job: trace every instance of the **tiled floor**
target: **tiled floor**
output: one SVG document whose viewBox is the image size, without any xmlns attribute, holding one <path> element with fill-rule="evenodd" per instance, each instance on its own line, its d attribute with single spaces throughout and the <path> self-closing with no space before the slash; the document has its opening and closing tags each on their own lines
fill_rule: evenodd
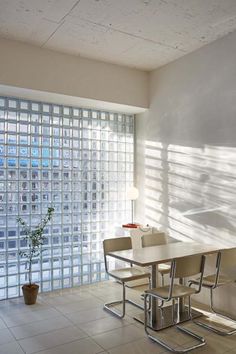
<svg viewBox="0 0 236 354">
<path fill-rule="evenodd" d="M 148 339 L 141 324 L 135 321 L 132 316 L 140 310 L 132 306 L 127 305 L 127 316 L 122 320 L 116 318 L 103 310 L 103 302 L 121 298 L 121 288 L 119 284 L 112 282 L 105 282 L 97 284 L 59 291 L 40 295 L 36 305 L 28 306 L 24 305 L 22 298 L 0 302 L 0 354 L 32 353 L 51 354 L 93 354 L 97 353 L 124 354 L 142 354 L 167 353 L 163 348 Z M 236 354 L 236 335 L 229 337 L 220 337 L 199 327 L 192 323 L 188 323 L 184 326 L 205 337 L 207 342 L 207 346 L 191 352 L 198 353 L 218 354 L 229 353 Z M 162 338 L 172 342 L 175 347 L 185 347 L 192 343 L 187 336 L 180 333 L 174 328 L 159 332 Z M 128 289 L 129 297 L 140 300 L 140 289 Z"/>
</svg>

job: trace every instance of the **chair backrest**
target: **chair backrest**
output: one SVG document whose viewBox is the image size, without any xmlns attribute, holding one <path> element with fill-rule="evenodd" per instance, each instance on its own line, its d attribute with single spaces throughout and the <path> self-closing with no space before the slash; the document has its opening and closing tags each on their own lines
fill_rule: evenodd
<svg viewBox="0 0 236 354">
<path fill-rule="evenodd" d="M 118 251 L 131 249 L 132 247 L 132 242 L 131 237 L 121 237 L 117 238 L 105 239 L 103 242 L 104 255 L 107 255 L 108 252 L 113 252 Z"/>
<path fill-rule="evenodd" d="M 131 237 L 121 237 L 117 238 L 106 239 L 103 241 L 104 259 L 105 263 L 105 267 L 106 271 L 108 271 L 107 262 L 106 255 L 107 257 L 108 252 L 113 252 L 118 251 L 127 250 L 132 248 L 132 242 Z"/>
<path fill-rule="evenodd" d="M 200 272 L 200 276 L 199 287 L 196 293 L 199 293 L 201 289 L 204 270 L 205 260 L 205 256 L 203 255 L 193 255 L 195 256 L 190 256 L 174 259 L 171 263 L 170 281 L 169 292 L 168 298 L 171 299 L 174 285 L 174 279 L 177 278 L 184 278 L 199 274 Z"/>
<path fill-rule="evenodd" d="M 177 278 L 184 278 L 193 276 L 198 274 L 202 272 L 202 267 L 204 266 L 203 261 L 203 256 L 201 255 L 193 255 L 195 256 L 191 256 L 179 258 L 175 260 L 175 272 L 174 277 Z"/>
<path fill-rule="evenodd" d="M 226 249 L 219 252 L 220 256 L 220 267 L 222 270 L 226 270 L 233 267 L 236 267 L 236 248 L 232 248 L 230 249 Z"/>
<path fill-rule="evenodd" d="M 144 234 L 141 238 L 142 243 L 142 247 L 148 247 L 161 245 L 169 243 L 167 241 L 167 240 L 166 236 L 164 232 L 160 232 L 158 233 L 148 234 Z"/>
</svg>

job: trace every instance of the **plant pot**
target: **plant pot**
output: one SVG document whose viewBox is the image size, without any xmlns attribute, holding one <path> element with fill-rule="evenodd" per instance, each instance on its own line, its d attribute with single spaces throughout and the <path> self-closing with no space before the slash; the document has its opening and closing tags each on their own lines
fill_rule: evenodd
<svg viewBox="0 0 236 354">
<path fill-rule="evenodd" d="M 23 294 L 24 298 L 25 304 L 30 305 L 35 304 L 36 302 L 37 297 L 39 288 L 39 285 L 35 284 L 24 284 L 22 287 Z"/>
</svg>

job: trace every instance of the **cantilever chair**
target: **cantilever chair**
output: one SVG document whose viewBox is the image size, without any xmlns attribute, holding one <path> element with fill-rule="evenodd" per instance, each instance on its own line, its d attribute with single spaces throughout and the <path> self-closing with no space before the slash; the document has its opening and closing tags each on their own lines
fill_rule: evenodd
<svg viewBox="0 0 236 354">
<path fill-rule="evenodd" d="M 233 322 L 236 323 L 236 320 L 219 312 L 215 310 L 213 303 L 213 293 L 215 289 L 224 286 L 231 284 L 236 282 L 235 278 L 231 278 L 226 275 L 220 273 L 226 273 L 236 267 L 236 248 L 231 249 L 227 249 L 218 252 L 216 260 L 215 274 L 210 275 L 203 277 L 202 283 L 202 287 L 204 287 L 210 290 L 210 307 L 212 312 L 217 315 Z M 219 335 L 226 336 L 231 335 L 236 333 L 235 327 L 228 331 L 222 330 L 211 325 L 209 325 L 198 320 L 193 322 Z M 194 279 L 189 281 L 189 285 L 199 285 L 199 279 Z"/>
<path fill-rule="evenodd" d="M 130 303 L 137 307 L 141 308 L 143 311 L 143 307 L 137 303 L 129 299 L 126 299 L 126 282 L 127 282 L 144 278 L 148 278 L 150 284 L 150 273 L 145 269 L 137 268 L 131 265 L 128 267 L 111 270 L 108 269 L 108 265 L 107 258 L 109 252 L 127 250 L 132 248 L 132 242 L 130 237 L 121 237 L 117 238 L 107 239 L 103 241 L 105 268 L 108 275 L 114 278 L 118 281 L 122 283 L 123 291 L 123 296 L 122 300 L 114 301 L 109 303 L 105 303 L 104 306 L 105 309 L 120 318 L 122 318 L 125 316 L 126 302 Z M 110 307 L 114 306 L 118 304 L 122 304 L 122 314 Z"/>
<path fill-rule="evenodd" d="M 170 285 L 164 286 L 159 287 L 145 291 L 144 302 L 144 323 L 145 331 L 150 339 L 161 345 L 165 348 L 172 352 L 177 353 L 185 353 L 197 348 L 202 347 L 206 343 L 204 338 L 185 328 L 181 328 L 181 327 L 177 325 L 177 321 L 175 317 L 175 300 L 178 299 L 188 297 L 188 312 L 189 320 L 193 319 L 192 318 L 191 313 L 191 295 L 199 293 L 201 289 L 202 280 L 203 276 L 205 260 L 205 256 L 197 255 L 186 257 L 176 259 L 171 262 L 170 281 Z M 177 329 L 194 338 L 199 341 L 199 344 L 180 350 L 175 349 L 169 344 L 160 339 L 159 339 L 157 335 L 151 335 L 148 329 L 147 318 L 148 309 L 147 304 L 147 299 L 153 297 L 164 302 L 172 301 L 172 321 L 173 325 L 175 325 Z M 186 286 L 182 285 L 174 284 L 174 280 L 177 278 L 184 278 L 192 276 L 200 273 L 200 279 L 198 289 L 196 289 Z"/>
<path fill-rule="evenodd" d="M 141 239 L 142 243 L 142 247 L 148 247 L 162 245 L 167 243 L 167 241 L 166 236 L 164 232 L 158 232 L 160 233 L 156 233 L 143 235 Z M 171 266 L 167 263 L 162 263 L 164 264 L 158 264 L 158 271 L 161 275 L 162 279 L 162 286 L 164 286 L 164 275 L 170 273 Z"/>
</svg>

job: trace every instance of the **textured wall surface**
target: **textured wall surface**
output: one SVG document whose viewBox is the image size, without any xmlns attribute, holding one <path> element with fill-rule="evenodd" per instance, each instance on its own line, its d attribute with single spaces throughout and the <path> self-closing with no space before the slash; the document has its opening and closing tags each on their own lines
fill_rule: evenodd
<svg viewBox="0 0 236 354">
<path fill-rule="evenodd" d="M 137 221 L 150 224 L 165 230 L 172 236 L 184 241 L 193 240 L 227 246 L 236 245 L 236 106 L 236 33 L 232 33 L 226 37 L 213 43 L 150 74 L 150 110 L 142 115 L 137 116 L 137 185 L 141 194 L 137 206 Z M 230 297 L 225 304 L 225 309 L 230 309 L 236 289 L 230 289 Z M 236 315 L 236 305 L 234 311 Z"/>
</svg>

